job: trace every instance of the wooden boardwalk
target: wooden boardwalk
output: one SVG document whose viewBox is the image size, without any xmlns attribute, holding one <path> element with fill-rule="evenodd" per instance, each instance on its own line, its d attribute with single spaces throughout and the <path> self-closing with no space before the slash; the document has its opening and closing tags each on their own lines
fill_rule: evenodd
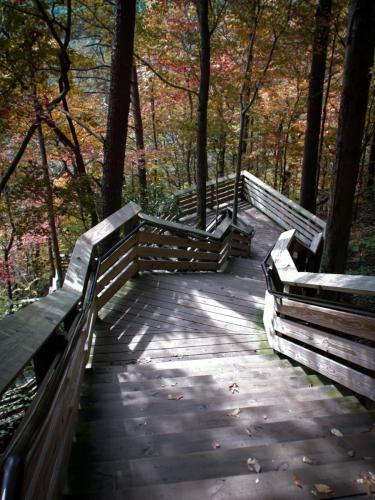
<svg viewBox="0 0 375 500">
<path fill-rule="evenodd" d="M 243 499 L 339 498 L 365 494 L 375 468 L 375 421 L 354 396 L 346 393 L 275 354 L 268 345 L 262 322 L 265 286 L 260 264 L 282 231 L 255 209 L 241 201 L 242 215 L 256 228 L 251 259 L 233 258 L 220 273 L 144 273 L 130 281 L 101 309 L 96 326 L 91 368 L 87 370 L 83 387 L 76 438 L 71 458 L 66 498 L 167 500 Z"/>
</svg>

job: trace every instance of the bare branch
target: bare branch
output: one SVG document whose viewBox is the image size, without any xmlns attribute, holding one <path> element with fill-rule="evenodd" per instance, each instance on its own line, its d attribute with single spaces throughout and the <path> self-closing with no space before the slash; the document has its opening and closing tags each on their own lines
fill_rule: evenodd
<svg viewBox="0 0 375 500">
<path fill-rule="evenodd" d="M 141 63 L 147 67 L 162 81 L 171 87 L 191 93 L 198 96 L 198 92 L 194 90 L 178 84 L 176 84 L 172 82 L 165 77 L 159 72 L 148 62 L 142 58 L 138 55 L 134 53 L 134 55 Z"/>
<path fill-rule="evenodd" d="M 99 134 L 94 131 L 87 125 L 71 114 L 71 113 L 64 110 L 60 108 L 56 108 L 55 111 L 58 111 L 62 113 L 74 121 L 83 128 L 87 132 L 94 137 L 100 142 L 104 145 L 105 140 L 103 136 Z"/>
</svg>

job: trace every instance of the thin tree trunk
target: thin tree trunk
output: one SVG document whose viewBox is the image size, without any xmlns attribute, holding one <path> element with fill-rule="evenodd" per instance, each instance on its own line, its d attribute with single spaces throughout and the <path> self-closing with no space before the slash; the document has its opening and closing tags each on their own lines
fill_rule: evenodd
<svg viewBox="0 0 375 500">
<path fill-rule="evenodd" d="M 333 68 L 334 58 L 336 46 L 336 39 L 337 35 L 335 31 L 333 36 L 331 52 L 328 73 L 322 113 L 322 117 L 320 131 L 319 147 L 317 171 L 317 180 L 316 185 L 318 191 L 320 174 L 322 165 L 321 166 L 324 143 L 324 137 L 325 127 L 327 116 L 327 109 L 330 93 L 333 72 Z"/>
<path fill-rule="evenodd" d="M 48 221 L 50 232 L 51 243 L 54 256 L 55 267 L 57 276 L 57 287 L 60 288 L 63 283 L 63 273 L 59 246 L 56 226 L 53 199 L 53 195 L 48 167 L 48 163 L 43 132 L 41 123 L 38 128 L 38 139 L 43 176 L 46 192 L 46 202 Z"/>
<path fill-rule="evenodd" d="M 370 70 L 373 64 L 375 35 L 375 2 L 371 0 L 351 0 L 349 8 L 348 31 L 344 69 L 344 77 L 340 108 L 339 127 L 337 136 L 336 149 L 330 207 L 326 231 L 326 235 L 321 268 L 323 272 L 340 273 L 345 272 L 352 220 L 353 204 L 359 169 L 362 142 L 368 99 L 370 80 Z"/>
<path fill-rule="evenodd" d="M 74 123 L 69 114 L 69 107 L 65 96 L 62 100 L 64 110 L 68 113 L 66 116 L 70 132 L 74 146 L 74 153 L 79 181 L 79 197 L 88 200 L 88 205 L 92 227 L 98 223 L 98 218 L 95 205 L 94 197 L 94 193 L 91 187 L 89 178 L 87 174 L 86 169 Z"/>
<path fill-rule="evenodd" d="M 137 154 L 137 163 L 140 193 L 144 205 L 147 201 L 147 182 L 146 165 L 144 145 L 144 139 L 143 124 L 142 120 L 137 73 L 136 67 L 134 64 L 132 67 L 131 101 L 132 105 L 135 131 Z"/>
<path fill-rule="evenodd" d="M 316 184 L 318 168 L 318 163 L 319 141 L 321 118 L 327 48 L 328 42 L 331 11 L 331 0 L 319 0 L 316 15 L 316 19 L 312 61 L 309 85 L 308 105 L 307 114 L 307 124 L 305 136 L 301 186 L 300 202 L 303 207 L 313 213 L 316 213 Z"/>
<path fill-rule="evenodd" d="M 374 191 L 375 169 L 375 128 L 372 137 L 370 148 L 369 159 L 368 167 L 367 188 L 368 188 L 370 192 Z"/>
<path fill-rule="evenodd" d="M 150 98 L 151 104 L 151 109 L 152 123 L 152 127 L 154 146 L 155 150 L 158 150 L 157 132 L 156 129 L 156 115 L 155 106 L 154 87 L 154 83 L 152 79 L 151 88 L 151 100 Z"/>
<path fill-rule="evenodd" d="M 124 167 L 130 98 L 131 73 L 133 54 L 135 20 L 136 12 L 136 0 L 116 0 L 116 19 L 114 44 L 111 67 L 111 78 L 107 122 L 107 133 L 105 142 L 102 187 L 102 208 L 103 218 L 107 217 L 122 207 L 122 190 L 124 179 Z M 118 234 L 114 234 L 105 244 L 104 249 L 110 248 L 118 239 Z"/>
<path fill-rule="evenodd" d="M 245 133 L 246 115 L 246 110 L 243 109 L 241 112 L 240 121 L 240 131 L 239 136 L 237 156 L 236 165 L 236 171 L 234 187 L 233 211 L 232 216 L 233 224 L 237 224 L 238 202 L 239 196 L 238 189 L 241 173 L 242 158 L 243 148 L 243 141 Z"/>
<path fill-rule="evenodd" d="M 210 75 L 210 35 L 208 21 L 208 0 L 196 0 L 196 5 L 199 19 L 200 41 L 200 81 L 198 105 L 197 120 L 197 155 L 196 159 L 197 195 L 197 219 L 198 217 L 197 227 L 201 229 L 206 229 L 206 184 L 208 176 L 207 147 L 207 117 Z"/>
</svg>

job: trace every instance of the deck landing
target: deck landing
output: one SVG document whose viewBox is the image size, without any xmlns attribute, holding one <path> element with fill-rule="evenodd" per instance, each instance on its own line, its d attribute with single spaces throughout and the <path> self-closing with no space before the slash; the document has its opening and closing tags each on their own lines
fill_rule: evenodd
<svg viewBox="0 0 375 500">
<path fill-rule="evenodd" d="M 342 394 L 338 389 L 274 354 L 268 345 L 262 322 L 265 287 L 260 264 L 281 231 L 263 215 L 242 203 L 242 213 L 256 229 L 251 259 L 232 259 L 221 273 L 146 273 L 129 282 L 102 310 L 96 326 L 92 368 L 87 370 L 84 383 L 76 439 L 71 458 L 67 498 L 114 499 L 166 499 L 170 500 L 237 499 L 337 498 L 366 494 L 366 485 L 356 480 L 375 471 L 375 421 L 354 396 Z"/>
</svg>

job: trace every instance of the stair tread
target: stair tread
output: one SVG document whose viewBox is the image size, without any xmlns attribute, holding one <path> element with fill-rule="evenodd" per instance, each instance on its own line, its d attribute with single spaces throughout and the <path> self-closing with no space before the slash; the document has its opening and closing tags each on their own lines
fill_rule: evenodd
<svg viewBox="0 0 375 500">
<path fill-rule="evenodd" d="M 210 397 L 203 396 L 199 399 L 178 399 L 170 400 L 167 393 L 164 401 L 153 401 L 151 397 L 147 398 L 140 404 L 135 403 L 133 404 L 125 400 L 96 401 L 89 405 L 87 404 L 80 410 L 80 414 L 85 413 L 90 419 L 96 414 L 105 415 L 122 414 L 127 417 L 157 415 L 182 414 L 188 412 L 192 413 L 197 412 L 203 412 L 216 409 L 226 411 L 232 410 L 243 406 L 250 407 L 259 406 L 267 404 L 277 404 L 280 400 L 280 392 L 272 388 L 266 391 L 256 391 L 234 395 L 229 393 L 223 396 L 219 395 Z M 282 393 L 283 402 L 293 407 L 302 401 L 306 400 L 336 397 L 340 395 L 339 391 L 332 385 L 325 386 L 297 388 L 289 391 L 284 389 Z M 179 390 L 172 394 L 176 398 L 181 394 Z"/>
<path fill-rule="evenodd" d="M 142 363 L 134 364 L 118 365 L 94 366 L 85 372 L 85 378 L 94 377 L 98 375 L 107 373 L 128 375 L 133 374 L 140 376 L 151 378 L 156 378 L 166 376 L 191 376 L 201 374 L 210 374 L 224 370 L 236 370 L 240 373 L 256 368 L 262 368 L 279 366 L 281 367 L 292 366 L 290 362 L 286 360 L 281 360 L 278 356 L 272 355 L 267 355 L 256 354 L 252 355 L 239 355 L 235 357 L 211 358 L 201 358 L 196 360 L 186 359 L 175 359 L 167 363 L 161 362 L 156 362 L 146 358 Z"/>
<path fill-rule="evenodd" d="M 135 391 L 123 386 L 120 384 L 107 384 L 98 388 L 94 385 L 82 393 L 81 398 L 81 407 L 97 402 L 114 402 L 125 401 L 130 404 L 141 404 L 149 402 L 165 401 L 169 395 L 183 395 L 183 400 L 190 400 L 195 399 L 200 400 L 208 398 L 220 396 L 229 396 L 228 402 L 235 399 L 244 394 L 265 394 L 279 390 L 285 391 L 284 394 L 291 394 L 292 389 L 299 389 L 311 387 L 313 385 L 306 375 L 285 376 L 282 380 L 276 377 L 270 377 L 264 380 L 257 380 L 255 384 L 253 379 L 230 376 L 225 379 L 199 380 L 197 384 L 184 378 L 180 381 L 177 379 L 170 379 L 167 383 L 165 380 L 156 388 L 148 388 Z M 237 384 L 238 388 L 233 394 L 229 388 L 233 383 Z"/>
<path fill-rule="evenodd" d="M 155 457 L 121 461 L 100 462 L 86 466 L 81 463 L 77 470 L 77 475 L 71 474 L 73 486 L 89 485 L 91 491 L 99 487 L 108 489 L 108 484 L 116 480 L 116 484 L 119 489 L 147 485 L 163 483 L 173 483 L 185 481 L 195 481 L 228 475 L 233 476 L 249 473 L 247 462 L 249 457 L 257 459 L 263 473 L 277 470 L 303 468 L 312 468 L 318 465 L 349 462 L 354 460 L 349 454 L 354 449 L 357 459 L 367 458 L 375 460 L 375 435 L 368 434 L 340 437 L 332 436 L 328 437 L 257 446 L 224 450 L 218 449 L 204 452 L 168 457 Z M 314 465 L 308 464 L 303 462 L 304 455 L 313 461 Z"/>
<path fill-rule="evenodd" d="M 283 402 L 250 407 L 242 407 L 239 415 L 235 417 L 228 416 L 227 411 L 219 410 L 204 411 L 197 413 L 167 414 L 161 419 L 158 415 L 135 417 L 126 416 L 123 412 L 115 413 L 107 412 L 85 415 L 81 413 L 79 429 L 98 429 L 105 436 L 116 436 L 126 434 L 134 436 L 153 434 L 180 432 L 203 428 L 211 428 L 241 425 L 247 426 L 266 421 L 271 422 L 288 420 L 293 418 L 326 416 L 332 414 L 339 414 L 366 411 L 354 396 L 343 397 L 324 399 L 317 399 L 309 401 L 301 401 L 293 408 Z"/>
<path fill-rule="evenodd" d="M 316 465 L 308 467 L 301 467 L 284 471 L 276 471 L 257 474 L 245 472 L 243 475 L 233 476 L 228 475 L 210 479 L 128 488 L 111 492 L 111 500 L 119 500 L 125 498 L 129 500 L 142 500 L 146 499 L 159 500 L 185 500 L 215 498 L 215 500 L 276 500 L 294 498 L 302 499 L 327 498 L 327 496 L 321 495 L 314 496 L 311 492 L 317 483 L 326 484 L 330 487 L 333 493 L 329 498 L 368 498 L 366 486 L 357 481 L 364 473 L 375 472 L 375 460 L 357 460 L 348 462 L 334 463 L 326 465 Z M 107 500 L 108 492 L 97 491 L 89 494 L 67 495 L 64 500 Z"/>
<path fill-rule="evenodd" d="M 73 448 L 72 465 L 79 465 L 84 458 L 90 456 L 91 463 L 104 461 L 132 459 L 154 456 L 172 456 L 213 450 L 216 446 L 222 450 L 272 444 L 278 442 L 295 441 L 319 438 L 332 435 L 332 428 L 338 428 L 345 436 L 364 433 L 369 430 L 375 422 L 375 414 L 362 413 L 335 415 L 313 418 L 304 418 L 274 422 L 263 421 L 246 427 L 243 423 L 229 427 L 220 427 L 212 429 L 199 429 L 176 433 L 143 435 L 134 437 L 125 435 L 110 437 L 102 435 L 101 431 L 85 429 L 77 437 L 77 441 Z"/>
<path fill-rule="evenodd" d="M 271 368 L 258 368 L 250 369 L 245 373 L 240 373 L 236 370 L 232 369 L 228 371 L 222 370 L 218 374 L 214 374 L 186 376 L 177 376 L 179 372 L 175 375 L 152 379 L 140 379 L 136 376 L 131 380 L 124 379 L 122 374 L 117 375 L 111 374 L 101 374 L 97 376 L 93 376 L 83 382 L 83 394 L 92 393 L 102 391 L 109 393 L 117 393 L 120 391 L 141 391 L 175 386 L 184 387 L 196 386 L 200 384 L 205 384 L 214 383 L 218 384 L 229 383 L 235 381 L 254 381 L 255 384 L 266 384 L 275 379 L 280 379 L 280 374 L 286 380 L 299 378 L 305 380 L 306 376 L 305 372 L 299 367 L 288 368 L 276 367 Z"/>
</svg>

